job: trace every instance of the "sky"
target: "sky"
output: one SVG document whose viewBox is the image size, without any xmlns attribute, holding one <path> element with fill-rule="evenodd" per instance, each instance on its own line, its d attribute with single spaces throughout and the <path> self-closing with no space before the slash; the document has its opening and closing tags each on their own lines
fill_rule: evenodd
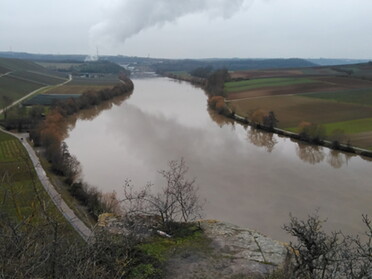
<svg viewBox="0 0 372 279">
<path fill-rule="evenodd" d="M 98 50 L 99 55 L 120 55 L 162 58 L 289 58 L 293 57 L 304 58 L 339 58 L 372 59 L 372 0 L 366 0 L 62 0 L 0 0 L 0 51 L 8 51 L 51 54 L 80 54 L 95 55 Z"/>
</svg>

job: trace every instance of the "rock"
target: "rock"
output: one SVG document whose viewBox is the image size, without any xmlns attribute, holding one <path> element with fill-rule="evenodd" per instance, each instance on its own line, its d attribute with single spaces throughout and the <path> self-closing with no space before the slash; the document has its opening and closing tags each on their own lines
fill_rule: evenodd
<svg viewBox="0 0 372 279">
<path fill-rule="evenodd" d="M 262 278 L 284 263 L 287 254 L 287 250 L 285 244 L 281 243 L 252 230 L 221 222 L 205 220 L 200 222 L 200 226 L 206 238 L 205 245 L 185 247 L 174 251 L 170 258 L 165 264 L 166 274 L 165 278 L 173 279 L 186 278 L 232 278 L 236 279 L 241 278 Z M 125 225 L 126 223 L 124 219 L 113 214 L 103 214 L 99 216 L 98 225 L 112 233 L 125 235 L 129 233 L 129 229 Z M 151 234 L 150 227 L 155 224 L 153 218 L 140 216 L 140 223 L 147 224 L 139 229 L 141 238 L 148 238 Z"/>
<path fill-rule="evenodd" d="M 190 250 L 192 251 L 183 251 L 173 256 L 167 263 L 167 274 L 166 278 L 261 278 L 269 273 L 284 263 L 286 257 L 287 251 L 284 244 L 269 238 L 255 231 L 239 227 L 231 224 L 214 221 L 202 221 L 201 226 L 206 237 L 210 239 L 210 250 L 206 251 Z"/>
</svg>

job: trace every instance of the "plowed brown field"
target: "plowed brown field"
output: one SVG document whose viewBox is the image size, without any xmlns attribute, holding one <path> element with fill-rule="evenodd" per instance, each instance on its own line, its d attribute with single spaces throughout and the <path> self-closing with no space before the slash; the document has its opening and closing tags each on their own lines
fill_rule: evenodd
<svg viewBox="0 0 372 279">
<path fill-rule="evenodd" d="M 281 128 L 286 128 L 297 127 L 301 122 L 305 121 L 319 124 L 336 122 L 372 117 L 372 107 L 368 106 L 362 106 L 353 104 L 341 103 L 331 101 L 315 99 L 299 96 L 273 96 L 271 97 L 265 97 L 248 99 L 228 102 L 229 106 L 233 109 L 240 115 L 250 117 L 255 110 L 274 111 L 276 116 L 279 121 L 278 126 Z"/>
<path fill-rule="evenodd" d="M 278 120 L 278 127 L 285 129 L 298 127 L 300 123 L 305 121 L 315 124 L 323 124 L 363 119 L 372 117 L 371 97 L 369 91 L 372 87 L 372 78 L 369 74 L 372 64 L 365 65 L 340 66 L 338 69 L 333 67 L 318 67 L 302 69 L 284 70 L 243 71 L 232 73 L 232 78 L 252 80 L 252 84 L 258 84 L 263 85 L 248 90 L 250 81 L 244 83 L 246 88 L 242 86 L 241 91 L 229 93 L 226 100 L 228 106 L 238 114 L 251 119 L 253 113 L 259 110 L 267 113 L 272 110 Z M 365 128 L 362 132 L 345 134 L 345 143 L 349 140 L 355 146 L 372 150 L 372 132 Z M 305 78 L 311 82 L 293 84 L 282 84 L 290 77 L 295 78 Z M 280 82 L 269 85 L 272 78 L 285 77 L 281 86 Z M 264 78 L 269 78 L 265 85 Z M 253 80 L 260 79 L 259 83 Z M 305 93 L 317 93 L 303 95 Z M 357 89 L 367 89 L 361 91 Z M 329 92 L 333 92 L 330 97 Z"/>
</svg>

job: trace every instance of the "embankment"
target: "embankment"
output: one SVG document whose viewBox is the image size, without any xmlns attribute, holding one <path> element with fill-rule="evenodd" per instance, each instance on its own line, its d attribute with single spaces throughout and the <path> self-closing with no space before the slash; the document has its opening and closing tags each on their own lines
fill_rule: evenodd
<svg viewBox="0 0 372 279">
<path fill-rule="evenodd" d="M 67 146 L 64 142 L 70 124 L 69 120 L 79 113 L 88 109 L 96 108 L 100 105 L 115 98 L 128 96 L 132 94 L 134 87 L 133 83 L 130 79 L 124 78 L 122 83 L 110 89 L 105 89 L 95 92 L 87 92 L 83 94 L 78 98 L 70 99 L 62 101 L 57 104 L 50 110 L 45 118 L 35 127 L 30 132 L 30 138 L 34 143 L 34 145 L 43 147 L 46 160 L 49 162 L 51 171 L 63 180 L 68 192 L 85 207 L 87 208 L 89 215 L 96 219 L 100 213 L 109 210 L 103 202 L 102 195 L 99 191 L 83 182 L 80 177 L 80 164 L 75 157 L 70 154 Z"/>
</svg>

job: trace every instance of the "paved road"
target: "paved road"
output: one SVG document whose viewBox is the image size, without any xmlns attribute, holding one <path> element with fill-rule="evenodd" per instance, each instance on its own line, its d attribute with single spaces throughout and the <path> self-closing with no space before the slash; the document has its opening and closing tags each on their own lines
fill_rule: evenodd
<svg viewBox="0 0 372 279">
<path fill-rule="evenodd" d="M 26 133 L 17 134 L 2 130 L 3 131 L 18 138 L 26 149 L 29 155 L 39 179 L 44 188 L 51 198 L 54 203 L 66 219 L 81 236 L 86 242 L 93 237 L 93 233 L 91 229 L 86 226 L 75 214 L 64 201 L 61 196 L 56 190 L 53 185 L 50 181 L 45 172 L 34 150 L 27 141 L 28 134 Z"/>
</svg>

